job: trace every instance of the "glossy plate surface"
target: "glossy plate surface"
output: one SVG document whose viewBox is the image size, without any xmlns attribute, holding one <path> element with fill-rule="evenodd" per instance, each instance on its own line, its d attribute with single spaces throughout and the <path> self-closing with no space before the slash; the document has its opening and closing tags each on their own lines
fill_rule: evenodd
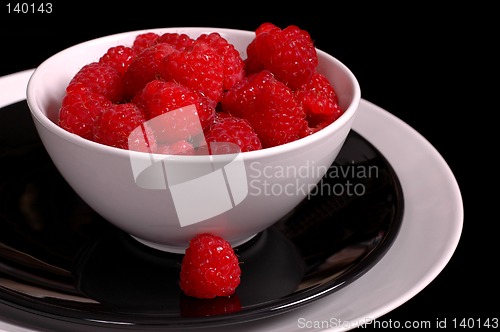
<svg viewBox="0 0 500 332">
<path fill-rule="evenodd" d="M 202 328 L 203 331 L 273 331 L 278 332 L 305 331 L 341 331 L 350 329 L 379 317 L 403 304 L 424 288 L 441 272 L 453 254 L 459 240 L 463 224 L 463 208 L 460 191 L 454 176 L 446 162 L 430 143 L 411 127 L 385 110 L 363 99 L 353 129 L 377 148 L 395 170 L 404 194 L 404 211 L 399 233 L 387 252 L 375 264 L 353 280 L 324 296 L 318 292 L 318 297 L 307 304 L 263 319 L 245 320 L 239 323 Z M 88 326 L 79 324 L 67 324 L 56 316 L 35 315 L 21 307 L 15 307 L 0 301 L 0 331 L 47 331 L 47 320 L 51 325 L 49 330 L 68 331 L 88 331 Z M 0 108 L 24 99 L 26 84 L 32 70 L 18 73 L 0 78 Z M 113 322 L 99 324 L 108 326 L 106 331 L 123 330 Z M 27 293 L 34 290 L 26 287 Z M 51 295 L 40 294 L 41 298 Z M 162 325 L 156 330 L 163 330 Z M 5 277 L 2 271 L 0 278 Z"/>
<path fill-rule="evenodd" d="M 54 321 L 91 330 L 107 327 L 126 329 L 130 327 L 146 329 L 225 325 L 272 316 L 298 308 L 346 286 L 370 269 L 387 251 L 398 234 L 403 214 L 403 196 L 399 181 L 391 166 L 375 147 L 354 131 L 350 134 L 342 151 L 315 192 L 286 217 L 245 244 L 236 248 L 242 267 L 242 281 L 234 297 L 200 300 L 184 296 L 177 285 L 182 256 L 160 252 L 146 247 L 114 227 L 87 206 L 68 186 L 50 160 L 39 140 L 25 101 L 21 100 L 0 109 L 0 163 L 2 167 L 0 181 L 0 302 L 25 314 L 25 320 L 33 319 L 49 329 Z"/>
</svg>

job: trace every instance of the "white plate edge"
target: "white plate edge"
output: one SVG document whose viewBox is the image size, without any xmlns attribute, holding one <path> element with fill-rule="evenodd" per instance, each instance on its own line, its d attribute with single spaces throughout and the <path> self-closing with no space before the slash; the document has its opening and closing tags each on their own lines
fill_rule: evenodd
<svg viewBox="0 0 500 332">
<path fill-rule="evenodd" d="M 386 110 L 375 104 L 362 98 L 360 106 L 363 110 L 368 108 L 376 111 L 377 117 L 383 118 L 386 122 L 395 124 L 404 130 L 416 140 L 432 154 L 436 161 L 441 164 L 441 171 L 447 174 L 447 180 L 452 190 L 453 195 L 452 200 L 457 208 L 455 217 L 452 223 L 455 226 L 452 233 L 450 233 L 446 243 L 447 247 L 443 251 L 443 255 L 433 262 L 433 269 L 428 271 L 424 278 L 421 278 L 420 282 L 403 294 L 398 298 L 391 301 L 368 315 L 358 317 L 352 320 L 353 324 L 349 325 L 349 328 L 338 327 L 321 330 L 327 332 L 349 330 L 359 322 L 363 322 L 366 318 L 373 319 L 379 318 L 402 305 L 419 293 L 433 281 L 442 271 L 446 266 L 452 257 L 459 243 L 463 227 L 463 220 L 464 216 L 462 195 L 459 185 L 451 169 L 446 161 L 436 148 L 422 135 L 412 127 L 402 120 Z M 373 130 L 368 129 L 368 127 L 374 127 L 370 121 L 355 121 L 352 129 L 363 136 L 379 150 L 386 158 L 393 167 L 396 173 L 401 180 L 404 192 L 406 183 L 402 177 L 402 172 L 394 156 L 389 153 L 386 148 L 387 141 L 377 139 L 378 136 L 373 134 Z M 367 274 L 369 278 L 370 270 Z"/>
<path fill-rule="evenodd" d="M 29 79 L 33 73 L 34 69 L 29 69 L 1 77 L 0 78 L 0 108 L 8 105 L 22 100 L 26 98 L 26 90 Z M 20 89 L 20 86 L 24 86 L 24 89 Z"/>
</svg>

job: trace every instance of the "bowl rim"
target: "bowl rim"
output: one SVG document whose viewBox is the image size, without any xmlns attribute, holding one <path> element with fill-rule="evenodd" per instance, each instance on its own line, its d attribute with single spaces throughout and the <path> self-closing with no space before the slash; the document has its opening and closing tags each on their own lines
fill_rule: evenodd
<svg viewBox="0 0 500 332">
<path fill-rule="evenodd" d="M 39 78 L 46 69 L 46 64 L 65 53 L 68 53 L 90 44 L 108 44 L 112 41 L 116 42 L 121 39 L 129 38 L 133 35 L 148 32 L 160 33 L 171 32 L 199 34 L 212 32 L 254 34 L 254 31 L 237 29 L 202 26 L 198 27 L 172 27 L 132 30 L 90 39 L 68 47 L 52 55 L 46 59 L 38 66 L 34 70 L 28 81 L 26 92 L 26 99 L 32 116 L 38 123 L 57 136 L 78 146 L 92 149 L 103 153 L 138 158 L 151 158 L 151 153 L 123 149 L 102 144 L 86 139 L 63 129 L 45 115 L 35 99 L 35 89 Z M 338 131 L 353 119 L 358 109 L 361 98 L 361 90 L 358 80 L 351 70 L 342 62 L 332 55 L 320 49 L 316 48 L 319 57 L 327 57 L 337 65 L 350 79 L 353 92 L 352 101 L 341 116 L 324 128 L 308 136 L 283 144 L 258 150 L 242 152 L 238 153 L 246 160 L 253 160 L 283 154 L 300 149 L 315 142 L 323 140 Z M 196 162 L 206 160 L 206 155 L 168 155 L 152 153 L 158 158 L 172 157 L 173 160 Z"/>
</svg>

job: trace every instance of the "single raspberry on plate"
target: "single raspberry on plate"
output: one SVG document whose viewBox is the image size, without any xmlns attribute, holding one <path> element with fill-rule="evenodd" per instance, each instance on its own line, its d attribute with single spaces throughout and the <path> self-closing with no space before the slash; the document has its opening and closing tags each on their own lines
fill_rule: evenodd
<svg viewBox="0 0 500 332">
<path fill-rule="evenodd" d="M 247 67 L 244 69 L 250 74 L 259 71 L 263 68 L 269 70 L 281 81 L 294 90 L 309 81 L 316 69 L 318 62 L 317 52 L 313 42 L 308 32 L 294 25 L 290 25 L 284 29 L 280 29 L 274 26 L 271 23 L 267 22 L 256 29 L 256 35 L 252 42 L 247 46 Z"/>
<path fill-rule="evenodd" d="M 119 45 L 109 48 L 107 51 L 99 60 L 99 63 L 108 65 L 108 66 L 112 67 L 117 70 L 122 76 L 130 64 L 134 59 L 137 54 L 132 48 L 123 45 Z"/>
<path fill-rule="evenodd" d="M 180 51 L 184 51 L 185 49 L 191 47 L 194 43 L 196 41 L 186 34 L 180 33 L 176 33 L 170 32 L 172 33 L 164 33 L 157 39 L 157 43 L 167 43 L 173 46 L 176 50 Z"/>
<path fill-rule="evenodd" d="M 90 91 L 101 95 L 113 102 L 119 102 L 122 100 L 123 92 L 123 84 L 122 77 L 118 71 L 112 67 L 98 62 L 92 62 L 82 67 L 73 77 L 66 88 L 66 92 L 70 93 L 74 90 L 78 90 L 84 87 Z"/>
<path fill-rule="evenodd" d="M 214 33 L 200 35 L 197 39 L 198 40 L 206 43 L 217 51 L 222 58 L 224 69 L 224 89 L 226 90 L 230 89 L 233 85 L 244 77 L 244 63 L 238 50 L 223 37 L 219 33 L 213 32 Z"/>
<path fill-rule="evenodd" d="M 215 116 L 215 109 L 211 105 L 206 103 L 204 98 L 181 84 L 171 81 L 167 82 L 160 80 L 153 80 L 147 84 L 143 89 L 136 94 L 132 101 L 145 111 L 146 117 L 154 128 L 158 141 L 165 143 L 172 143 L 181 140 L 186 140 L 197 135 L 202 134 L 202 130 L 208 127 L 212 122 Z M 194 116 L 183 108 L 194 105 L 196 113 Z M 169 113 L 168 117 L 162 115 Z"/>
<path fill-rule="evenodd" d="M 151 47 L 152 46 L 157 43 L 157 39 L 159 38 L 159 34 L 152 32 L 146 32 L 140 34 L 136 36 L 132 45 L 132 49 L 138 54 L 140 53 L 147 48 Z"/>
<path fill-rule="evenodd" d="M 220 100 L 223 91 L 224 73 L 224 67 L 222 58 L 217 51 L 204 42 L 196 41 L 192 47 L 188 48 L 184 51 L 177 51 L 173 52 L 166 57 L 164 63 L 161 67 L 161 77 L 167 81 L 175 81 L 182 84 L 192 90 L 205 96 L 216 103 Z"/>
<path fill-rule="evenodd" d="M 130 64 L 127 71 L 124 74 L 123 80 L 124 82 L 125 100 L 129 100 L 149 82 L 160 77 L 160 67 L 162 66 L 163 60 L 166 56 L 175 51 L 174 47 L 166 43 L 159 43 L 161 44 L 156 44 L 142 51 Z"/>
<path fill-rule="evenodd" d="M 259 138 L 247 120 L 227 115 L 219 118 L 209 127 L 205 135 L 206 141 L 210 149 L 211 154 L 219 154 L 244 152 L 263 149 Z M 223 143 L 227 142 L 236 145 L 239 149 L 239 151 L 235 151 L 234 147 L 226 146 L 223 144 L 210 144 L 215 143 Z"/>
<path fill-rule="evenodd" d="M 219 236 L 208 233 L 201 233 L 192 238 L 182 260 L 181 267 L 179 284 L 182 291 L 188 296 L 205 299 L 214 298 L 218 296 L 230 296 L 234 294 L 240 282 L 241 271 L 238 258 L 230 244 L 226 240 Z"/>
<path fill-rule="evenodd" d="M 142 125 L 145 121 L 144 115 L 137 105 L 130 103 L 125 103 L 123 104 L 114 104 L 105 109 L 100 118 L 95 124 L 94 131 L 94 140 L 99 143 L 124 149 L 129 149 L 129 137 L 133 130 Z"/>
<path fill-rule="evenodd" d="M 231 89 L 224 94 L 221 101 L 222 109 L 231 114 L 248 120 L 260 139 L 263 148 L 271 147 L 291 142 L 300 138 L 305 126 L 307 127 L 306 116 L 302 108 L 296 99 L 293 91 L 282 82 L 277 80 L 271 72 L 266 70 L 259 73 L 251 75 L 237 84 Z"/>
<path fill-rule="evenodd" d="M 104 111 L 106 109 L 112 105 L 111 101 L 102 95 L 88 90 L 79 83 L 80 89 L 77 89 L 77 84 L 75 84 L 71 92 L 67 93 L 63 98 L 61 107 L 59 113 L 59 126 L 68 131 L 87 139 L 92 140 L 94 139 L 93 133 L 94 129 L 94 125 Z"/>
<path fill-rule="evenodd" d="M 325 76 L 318 72 L 316 72 L 312 77 L 310 81 L 305 84 L 295 91 L 295 96 L 306 114 L 306 119 L 308 123 L 308 134 L 313 133 L 325 127 L 334 121 L 343 114 L 343 110 L 339 107 L 337 94 L 330 82 Z"/>
</svg>

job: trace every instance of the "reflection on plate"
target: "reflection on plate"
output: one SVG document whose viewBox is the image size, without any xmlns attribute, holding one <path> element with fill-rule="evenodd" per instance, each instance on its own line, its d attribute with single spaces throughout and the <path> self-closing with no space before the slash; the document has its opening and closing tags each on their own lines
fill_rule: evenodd
<svg viewBox="0 0 500 332">
<path fill-rule="evenodd" d="M 331 167 L 317 189 L 290 214 L 236 250 L 242 264 L 242 280 L 234 297 L 211 300 L 199 300 L 187 297 L 181 293 L 177 283 L 182 256 L 157 251 L 144 246 L 114 227 L 88 207 L 71 189 L 56 170 L 38 139 L 25 100 L 0 109 L 0 163 L 2 167 L 0 184 L 0 302 L 23 311 L 24 320 L 37 320 L 40 326 L 50 327 L 54 319 L 94 331 L 99 327 L 129 328 L 173 328 L 181 326 L 216 326 L 269 317 L 296 309 L 338 290 L 357 279 L 372 267 L 387 251 L 397 235 L 403 217 L 403 197 L 399 181 L 390 164 L 369 142 L 355 132 L 351 132 L 335 163 Z"/>
</svg>

